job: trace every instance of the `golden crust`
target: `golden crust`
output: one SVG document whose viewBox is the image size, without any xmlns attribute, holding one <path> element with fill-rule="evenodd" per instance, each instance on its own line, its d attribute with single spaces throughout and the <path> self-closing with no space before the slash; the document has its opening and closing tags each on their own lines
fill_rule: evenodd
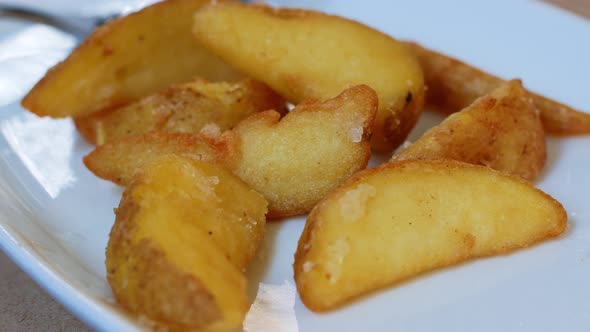
<svg viewBox="0 0 590 332">
<path fill-rule="evenodd" d="M 215 165 L 172 155 L 156 158 L 136 175 L 124 192 L 109 239 L 106 254 L 107 279 L 117 300 L 125 309 L 138 316 L 144 317 L 157 326 L 174 331 L 200 331 L 204 328 L 224 331 L 240 327 L 248 308 L 249 301 L 246 292 L 246 279 L 243 272 L 253 257 L 263 237 L 267 203 L 261 195 L 254 191 L 228 171 Z"/>
<path fill-rule="evenodd" d="M 87 115 L 98 111 L 117 108 L 174 83 L 188 81 L 196 75 L 213 81 L 224 80 L 233 80 L 242 76 L 194 41 L 191 33 L 192 13 L 210 1 L 206 0 L 169 0 L 157 3 L 129 15 L 108 22 L 97 29 L 64 60 L 49 70 L 46 74 L 31 90 L 22 101 L 23 107 L 40 116 L 62 117 Z"/>
<path fill-rule="evenodd" d="M 164 155 L 177 155 L 197 160 L 213 162 L 221 162 L 229 156 L 233 157 L 235 153 L 232 140 L 225 137 L 232 137 L 228 135 L 219 137 L 212 137 L 204 135 L 196 135 L 180 133 L 152 132 L 143 135 L 131 136 L 99 146 L 83 158 L 84 164 L 97 176 L 120 185 L 128 185 L 133 177 L 147 164 Z"/>
<path fill-rule="evenodd" d="M 532 180 L 537 177 L 543 168 L 546 158 L 545 134 L 539 116 L 526 91 L 517 79 L 503 84 L 489 94 L 478 99 L 472 104 L 463 110 L 451 116 L 437 126 L 428 131 L 418 140 L 392 157 L 392 160 L 423 159 L 450 159 L 475 164 L 487 166 L 500 171 L 519 176 L 527 180 Z"/>
<path fill-rule="evenodd" d="M 221 311 L 210 292 L 205 288 L 197 277 L 181 271 L 167 259 L 165 253 L 147 238 L 138 242 L 134 241 L 137 226 L 135 219 L 141 205 L 132 197 L 133 186 L 123 193 L 120 205 L 116 210 L 116 221 L 110 233 L 106 253 L 107 278 L 116 299 L 123 307 L 135 314 L 140 313 L 146 316 L 156 324 L 179 329 L 186 329 L 190 327 L 205 326 L 223 317 Z M 121 278 L 136 278 L 137 287 L 140 291 L 129 297 L 128 284 L 120 282 Z M 185 284 L 186 288 L 170 287 L 179 284 Z"/>
<path fill-rule="evenodd" d="M 359 296 L 427 271 L 457 263 L 468 259 L 506 253 L 561 234 L 567 228 L 567 215 L 561 204 L 526 181 L 485 167 L 448 160 L 408 160 L 386 164 L 358 173 L 316 206 L 308 218 L 295 255 L 294 272 L 299 295 L 306 306 L 313 311 L 325 311 L 342 305 Z M 355 201 L 360 210 L 354 212 L 348 205 L 347 216 L 335 217 L 349 197 L 360 197 L 365 199 Z"/>
<path fill-rule="evenodd" d="M 336 97 L 322 102 L 310 100 L 302 103 L 280 120 L 280 114 L 274 111 L 260 112 L 252 115 L 233 129 L 222 134 L 215 133 L 192 136 L 185 134 L 153 133 L 144 136 L 127 138 L 100 146 L 84 158 L 85 165 L 96 175 L 119 184 L 125 184 L 146 162 L 162 154 L 179 154 L 207 161 L 213 161 L 225 166 L 253 188 L 264 195 L 269 202 L 268 218 L 277 218 L 306 213 L 323 197 L 357 171 L 365 168 L 370 157 L 370 138 L 378 102 L 375 91 L 363 85 L 349 88 Z"/>
<path fill-rule="evenodd" d="M 286 113 L 285 100 L 261 82 L 248 79 L 233 83 L 221 82 L 211 82 L 201 79 L 196 79 L 188 83 L 173 85 L 155 94 L 144 97 L 138 101 L 117 109 L 94 113 L 87 116 L 75 118 L 76 127 L 85 138 L 93 144 L 100 145 L 112 140 L 153 131 L 197 133 L 206 125 L 215 125 L 222 131 L 233 128 L 237 123 L 255 112 L 273 109 L 278 111 L 282 114 Z"/>
</svg>

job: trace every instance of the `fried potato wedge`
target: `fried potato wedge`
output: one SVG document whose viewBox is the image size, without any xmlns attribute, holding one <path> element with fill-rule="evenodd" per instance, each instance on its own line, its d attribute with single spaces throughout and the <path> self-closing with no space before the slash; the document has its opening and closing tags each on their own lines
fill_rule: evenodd
<svg viewBox="0 0 590 332">
<path fill-rule="evenodd" d="M 517 80 L 512 80 L 502 85 L 487 95 L 478 99 L 472 104 L 463 110 L 450 116 L 437 126 L 428 131 L 418 140 L 392 157 L 392 161 L 415 159 L 451 159 L 473 164 L 484 165 L 503 172 L 522 177 L 527 180 L 533 180 L 540 172 L 545 164 L 546 156 L 545 136 L 538 112 L 535 108 L 521 82 Z"/>
<path fill-rule="evenodd" d="M 269 217 L 281 217 L 307 213 L 326 195 L 336 188 L 357 171 L 365 168 L 370 157 L 370 144 L 371 130 L 377 108 L 377 96 L 368 86 L 361 85 L 346 90 L 337 97 L 324 102 L 308 100 L 298 105 L 279 122 L 279 114 L 275 112 L 264 112 L 258 113 L 241 122 L 234 130 L 238 144 L 235 160 L 228 159 L 226 163 L 230 169 L 253 188 L 264 195 L 269 202 Z"/>
<path fill-rule="evenodd" d="M 297 249 L 294 266 L 295 279 L 301 299 L 308 308 L 315 311 L 323 311 L 333 308 L 361 295 L 427 271 L 473 258 L 509 252 L 561 234 L 567 226 L 567 215 L 561 204 L 526 181 L 484 167 L 453 161 L 433 161 L 412 160 L 387 164 L 361 172 L 318 204 L 309 216 Z"/>
<path fill-rule="evenodd" d="M 182 133 L 151 132 L 143 135 L 130 136 L 99 146 L 83 159 L 86 166 L 97 176 L 120 185 L 129 185 L 134 176 L 145 166 L 164 155 L 176 155 L 191 159 L 212 162 L 221 162 L 233 153 L 233 146 L 226 141 L 212 137 Z"/>
<path fill-rule="evenodd" d="M 193 37 L 191 31 L 193 13 L 209 1 L 205 0 L 171 0 L 158 3 L 132 14 L 109 22 L 99 28 L 93 33 L 63 61 L 48 71 L 44 78 L 35 85 L 22 102 L 23 107 L 40 116 L 62 117 L 86 115 L 101 110 L 115 108 L 162 89 L 174 83 L 186 82 L 196 76 L 215 81 L 230 81 L 240 77 L 238 73 L 200 45 Z"/>
<path fill-rule="evenodd" d="M 407 44 L 414 52 L 418 58 L 424 71 L 425 83 L 428 88 L 426 103 L 445 113 L 453 113 L 466 107 L 478 98 L 489 93 L 503 84 L 504 80 L 448 56 L 423 47 L 415 43 L 408 42 Z M 539 111 L 544 128 L 547 133 L 557 135 L 577 135 L 590 133 L 590 114 L 579 111 L 568 106 L 534 93 L 529 93 L 536 107 Z"/>
<path fill-rule="evenodd" d="M 389 151 L 401 144 L 416 122 L 422 110 L 424 94 L 421 68 L 413 55 L 403 44 L 380 32 L 354 21 L 309 10 L 276 8 L 227 2 L 204 7 L 195 14 L 195 24 L 193 30 L 198 40 L 228 63 L 254 78 L 266 83 L 294 104 L 309 98 L 324 100 L 333 96 L 351 85 L 366 84 L 375 90 L 379 97 L 379 110 L 377 115 L 372 144 L 378 150 Z"/>
<path fill-rule="evenodd" d="M 198 133 L 206 124 L 215 124 L 222 130 L 230 129 L 246 117 L 256 112 L 272 109 L 285 113 L 287 108 L 284 99 L 278 95 L 263 83 L 248 79 L 236 83 L 218 82 L 211 82 L 201 79 L 197 79 L 188 83 L 175 85 L 123 107 L 91 114 L 87 116 L 75 118 L 76 126 L 82 135 L 90 142 L 97 145 L 126 136 L 155 131 Z"/>
<path fill-rule="evenodd" d="M 125 185 L 144 164 L 162 154 L 172 153 L 218 162 L 232 171 L 253 188 L 264 195 L 269 202 L 269 217 L 275 218 L 308 213 L 318 201 L 341 184 L 354 173 L 366 167 L 370 156 L 370 138 L 378 101 L 375 92 L 367 86 L 362 85 L 347 89 L 335 98 L 322 102 L 311 100 L 301 103 L 279 121 L 280 114 L 274 111 L 259 112 L 244 120 L 232 130 L 219 135 L 202 133 L 194 138 L 185 134 L 153 133 L 145 136 L 124 138 L 98 147 L 84 158 L 85 165 L 99 177 Z"/>
<path fill-rule="evenodd" d="M 167 156 L 146 165 L 125 191 L 119 207 L 116 211 L 116 220 L 111 232 L 106 252 L 107 279 L 118 302 L 130 312 L 173 330 L 197 330 L 204 327 L 226 330 L 240 326 L 250 305 L 246 292 L 246 280 L 243 271 L 253 257 L 257 248 L 263 237 L 267 204 L 264 198 L 228 171 L 216 165 L 175 156 Z"/>
</svg>

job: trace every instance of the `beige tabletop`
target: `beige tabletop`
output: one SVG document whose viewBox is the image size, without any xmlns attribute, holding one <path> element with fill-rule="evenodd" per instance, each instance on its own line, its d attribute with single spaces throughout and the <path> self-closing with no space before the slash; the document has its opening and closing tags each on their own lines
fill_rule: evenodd
<svg viewBox="0 0 590 332">
<path fill-rule="evenodd" d="M 45 332 L 68 331 L 91 331 L 86 327 L 77 319 L 54 300 L 6 257 L 1 251 L 0 253 L 0 331 L 15 332 L 30 332 L 41 331 Z M 590 0 L 549 0 L 549 2 L 585 17 L 590 18 Z"/>
</svg>

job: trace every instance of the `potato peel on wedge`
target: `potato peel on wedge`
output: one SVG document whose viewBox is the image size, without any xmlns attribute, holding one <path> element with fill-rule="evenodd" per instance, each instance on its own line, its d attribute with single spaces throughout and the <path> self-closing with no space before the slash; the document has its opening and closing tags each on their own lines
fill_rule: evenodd
<svg viewBox="0 0 590 332">
<path fill-rule="evenodd" d="M 538 113 L 519 80 L 512 80 L 500 86 L 489 94 L 478 99 L 471 105 L 459 112 L 451 115 L 440 124 L 427 132 L 418 140 L 392 157 L 392 161 L 415 159 L 450 159 L 480 165 L 484 165 L 503 172 L 521 177 L 527 180 L 533 180 L 542 171 L 546 158 L 546 148 L 543 128 Z"/>
<path fill-rule="evenodd" d="M 506 253 L 561 234 L 566 229 L 567 215 L 561 204 L 526 181 L 483 167 L 449 160 L 441 161 L 410 160 L 385 164 L 380 167 L 360 172 L 318 204 L 309 215 L 295 255 L 294 272 L 298 291 L 304 304 L 313 311 L 325 311 L 339 306 L 356 297 L 427 271 L 479 257 Z"/>
<path fill-rule="evenodd" d="M 176 156 L 166 156 L 146 165 L 126 189 L 116 214 L 116 220 L 110 235 L 106 253 L 107 278 L 117 300 L 122 306 L 136 315 L 146 317 L 149 321 L 172 330 L 199 330 L 203 328 L 226 330 L 240 327 L 249 306 L 249 300 L 246 293 L 246 279 L 243 272 L 253 257 L 263 237 L 267 204 L 264 198 L 228 171 L 215 165 Z"/>
</svg>

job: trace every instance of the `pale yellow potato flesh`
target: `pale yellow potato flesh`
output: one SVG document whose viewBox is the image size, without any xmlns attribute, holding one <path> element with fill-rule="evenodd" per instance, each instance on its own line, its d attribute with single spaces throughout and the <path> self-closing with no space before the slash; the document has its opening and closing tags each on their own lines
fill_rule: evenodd
<svg viewBox="0 0 590 332">
<path fill-rule="evenodd" d="M 146 165 L 125 191 L 119 207 L 116 211 L 116 220 L 110 235 L 106 253 L 107 279 L 118 302 L 126 309 L 138 316 L 146 318 L 157 326 L 164 327 L 174 331 L 200 331 L 204 328 L 226 330 L 240 327 L 249 306 L 249 300 L 246 293 L 246 280 L 243 271 L 253 257 L 263 237 L 267 204 L 264 198 L 229 172 L 216 165 L 175 156 L 167 156 Z"/>
<path fill-rule="evenodd" d="M 480 97 L 491 92 L 506 82 L 502 79 L 451 57 L 423 47 L 415 43 L 407 42 L 406 44 L 417 56 L 424 72 L 425 83 L 429 89 L 426 98 L 426 103 L 447 114 L 456 112 L 467 106 Z M 566 105 L 537 94 L 529 92 L 535 106 L 539 111 L 544 128 L 547 133 L 557 135 L 577 135 L 590 133 L 590 115 Z"/>
<path fill-rule="evenodd" d="M 561 234 L 567 227 L 567 215 L 561 204 L 526 181 L 484 167 L 453 161 L 435 161 L 411 160 L 387 164 L 361 172 L 318 204 L 309 216 L 295 255 L 294 271 L 298 292 L 304 304 L 313 311 L 325 311 L 339 306 L 356 297 L 427 271 L 475 258 L 509 252 Z"/>
<path fill-rule="evenodd" d="M 309 98 L 324 100 L 333 96 L 349 86 L 360 84 L 366 84 L 376 91 L 379 98 L 379 105 L 372 143 L 374 148 L 383 151 L 390 151 L 402 143 L 409 132 L 414 126 L 422 110 L 424 94 L 422 73 L 419 63 L 406 46 L 391 37 L 358 22 L 309 10 L 276 8 L 230 2 L 203 7 L 195 15 L 194 33 L 198 40 L 229 64 L 256 79 L 263 81 L 294 104 Z"/>
<path fill-rule="evenodd" d="M 346 90 L 337 97 L 324 102 L 309 101 L 300 104 L 281 120 L 276 112 L 261 112 L 240 123 L 234 130 L 238 144 L 236 158 L 227 162 L 229 168 L 243 180 L 266 197 L 269 202 L 269 216 L 274 218 L 308 213 L 317 202 L 356 172 L 365 168 L 370 157 L 369 139 L 377 105 L 377 99 L 374 92 L 366 86 L 358 86 Z"/>
<path fill-rule="evenodd" d="M 241 75 L 199 44 L 191 34 L 193 12 L 209 2 L 208 0 L 170 0 L 160 2 L 124 17 L 108 22 L 97 29 L 63 61 L 48 71 L 42 80 L 38 82 L 22 101 L 23 107 L 40 116 L 62 117 L 86 115 L 98 111 L 115 108 L 162 89 L 174 83 L 186 82 L 196 76 L 215 81 L 235 80 Z"/>
<path fill-rule="evenodd" d="M 450 116 L 441 123 L 424 134 L 421 138 L 392 157 L 392 161 L 415 159 L 450 159 L 480 165 L 484 165 L 509 174 L 515 175 L 527 180 L 533 180 L 541 173 L 546 160 L 546 148 L 544 130 L 537 111 L 529 95 L 518 80 L 513 80 L 499 86 L 489 94 L 478 99 L 472 104 L 461 111 Z"/>
<path fill-rule="evenodd" d="M 75 118 L 76 127 L 85 138 L 93 144 L 98 145 L 127 136 L 140 134 L 152 131 L 161 131 L 185 133 L 197 133 L 206 125 L 215 124 L 221 131 L 233 128 L 239 122 L 248 116 L 257 112 L 272 109 L 285 113 L 286 107 L 284 99 L 278 95 L 263 83 L 249 79 L 231 83 L 225 82 L 211 82 L 201 79 L 196 79 L 190 82 L 171 86 L 154 94 L 144 97 L 139 100 L 121 108 L 94 113 L 89 115 Z"/>
<path fill-rule="evenodd" d="M 377 95 L 369 87 L 361 85 L 349 88 L 336 97 L 323 102 L 310 100 L 300 104 L 283 118 L 275 111 L 259 112 L 246 119 L 233 129 L 222 134 L 202 133 L 195 135 L 162 133 L 136 137 L 129 137 L 99 146 L 84 159 L 86 166 L 99 177 L 124 185 L 148 161 L 162 154 L 179 154 L 197 159 L 213 161 L 223 165 L 259 192 L 265 196 L 269 203 L 269 219 L 307 213 L 326 195 L 345 181 L 354 173 L 365 168 L 370 157 L 370 137 L 377 107 Z"/>
</svg>

